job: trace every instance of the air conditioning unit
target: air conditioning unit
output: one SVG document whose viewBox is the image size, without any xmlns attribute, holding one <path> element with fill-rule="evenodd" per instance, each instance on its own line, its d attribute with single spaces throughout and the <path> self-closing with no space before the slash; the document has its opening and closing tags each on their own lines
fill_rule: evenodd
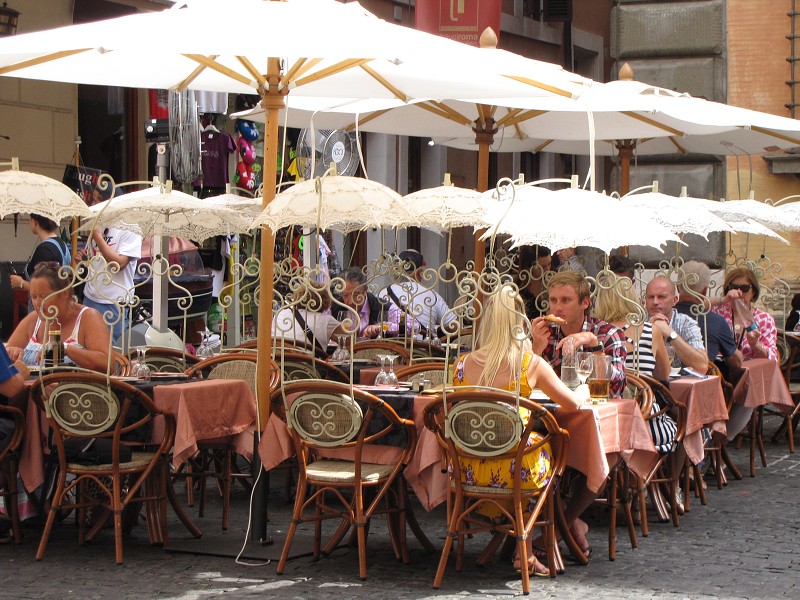
<svg viewBox="0 0 800 600">
<path fill-rule="evenodd" d="M 542 20 L 545 22 L 572 22 L 572 0 L 543 0 L 542 13 Z"/>
</svg>

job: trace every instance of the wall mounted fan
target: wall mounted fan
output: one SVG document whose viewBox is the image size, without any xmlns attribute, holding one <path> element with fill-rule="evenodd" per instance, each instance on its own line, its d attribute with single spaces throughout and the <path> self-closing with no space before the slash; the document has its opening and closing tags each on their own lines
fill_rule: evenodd
<svg viewBox="0 0 800 600">
<path fill-rule="evenodd" d="M 356 138 L 355 134 L 337 130 L 320 130 L 302 129 L 298 137 L 296 150 L 297 166 L 297 172 L 304 180 L 322 176 L 329 167 L 331 163 L 335 163 L 339 175 L 354 175 L 358 169 L 359 163 Z"/>
</svg>

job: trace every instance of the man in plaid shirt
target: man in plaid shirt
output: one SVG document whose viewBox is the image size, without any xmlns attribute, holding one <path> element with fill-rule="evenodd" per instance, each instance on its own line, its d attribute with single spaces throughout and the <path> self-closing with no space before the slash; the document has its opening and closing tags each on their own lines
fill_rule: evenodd
<svg viewBox="0 0 800 600">
<path fill-rule="evenodd" d="M 557 372 L 560 372 L 563 345 L 567 339 L 572 339 L 575 348 L 594 353 L 598 355 L 603 354 L 612 358 L 612 373 L 610 379 L 610 396 L 614 398 L 621 397 L 626 385 L 625 362 L 627 354 L 624 332 L 620 329 L 603 321 L 586 315 L 590 302 L 591 287 L 581 273 L 573 271 L 558 272 L 551 278 L 548 289 L 549 313 L 564 319 L 567 323 L 561 326 L 536 318 L 532 324 L 533 350 L 547 360 Z"/>
</svg>

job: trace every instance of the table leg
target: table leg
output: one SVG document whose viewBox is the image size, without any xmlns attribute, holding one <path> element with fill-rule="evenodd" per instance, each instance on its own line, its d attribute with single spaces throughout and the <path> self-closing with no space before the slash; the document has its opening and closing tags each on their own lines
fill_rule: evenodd
<svg viewBox="0 0 800 600">
<path fill-rule="evenodd" d="M 175 513 L 186 528 L 195 538 L 199 538 L 202 536 L 202 532 L 192 521 L 177 497 L 173 485 L 173 480 L 171 477 L 167 477 L 167 495 L 169 502 Z"/>
</svg>

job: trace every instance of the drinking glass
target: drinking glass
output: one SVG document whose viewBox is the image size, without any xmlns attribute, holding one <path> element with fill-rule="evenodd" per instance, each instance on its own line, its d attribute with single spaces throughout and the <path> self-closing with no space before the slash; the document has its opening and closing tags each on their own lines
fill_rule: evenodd
<svg viewBox="0 0 800 600">
<path fill-rule="evenodd" d="M 669 343 L 666 346 L 668 358 L 672 367 L 676 367 L 675 362 L 676 357 L 675 350 Z"/>
<path fill-rule="evenodd" d="M 591 374 L 593 370 L 593 354 L 588 352 L 578 352 L 576 355 L 576 373 L 580 381 L 581 385 L 585 384 L 588 378 Z"/>
<path fill-rule="evenodd" d="M 399 385 L 399 381 L 397 376 L 394 371 L 393 366 L 394 362 L 398 357 L 398 355 L 387 355 L 386 357 L 389 362 L 389 371 L 387 375 L 387 384 L 395 387 Z"/>
<path fill-rule="evenodd" d="M 335 362 L 339 362 L 343 360 L 342 359 L 341 336 L 337 335 L 335 338 L 339 340 L 333 342 L 336 343 L 336 348 L 331 355 L 330 359 Z"/>
<path fill-rule="evenodd" d="M 380 370 L 375 379 L 375 385 L 387 385 L 389 382 L 389 377 L 387 373 L 384 368 L 386 363 L 387 355 L 383 354 L 376 354 L 375 358 L 379 361 Z"/>
<path fill-rule="evenodd" d="M 198 358 L 203 359 L 213 357 L 213 349 L 208 339 L 208 335 L 204 333 L 202 341 L 200 345 L 197 350 L 196 354 Z"/>
<path fill-rule="evenodd" d="M 347 335 L 343 334 L 337 335 L 339 342 L 339 350 L 340 348 L 339 357 L 339 361 L 349 361 L 351 357 L 350 353 L 347 347 Z"/>
<path fill-rule="evenodd" d="M 137 346 L 133 348 L 136 352 L 136 357 L 133 363 L 131 370 L 131 376 L 139 378 L 139 373 L 141 369 L 144 365 L 142 348 Z"/>
<path fill-rule="evenodd" d="M 131 375 L 135 375 L 138 379 L 147 380 L 151 378 L 152 371 L 150 367 L 146 362 L 146 353 L 149 347 L 145 346 L 137 346 L 134 348 L 137 352 L 137 365 L 135 370 Z"/>
<path fill-rule="evenodd" d="M 388 321 L 383 321 L 380 323 L 381 331 L 379 335 L 379 339 L 382 339 L 386 337 L 389 330 L 390 324 Z"/>
</svg>

